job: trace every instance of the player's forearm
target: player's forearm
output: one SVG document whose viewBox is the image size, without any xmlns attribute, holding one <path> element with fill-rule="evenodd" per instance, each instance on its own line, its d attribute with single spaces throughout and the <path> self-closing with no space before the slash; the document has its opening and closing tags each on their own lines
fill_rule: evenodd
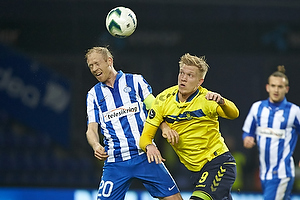
<svg viewBox="0 0 300 200">
<path fill-rule="evenodd" d="M 140 148 L 146 152 L 146 146 L 150 144 L 152 144 L 152 140 L 153 140 L 157 130 L 157 127 L 154 126 L 146 122 L 145 123 L 144 128 L 142 134 L 140 138 L 139 144 Z"/>
<path fill-rule="evenodd" d="M 100 145 L 99 141 L 99 137 L 97 133 L 96 135 L 93 131 L 89 130 L 86 132 L 86 134 L 87 140 L 89 144 L 93 149 L 94 150 Z"/>
<path fill-rule="evenodd" d="M 166 122 L 162 122 L 159 127 L 160 128 L 162 132 L 167 131 L 170 129 L 170 128 Z"/>
<path fill-rule="evenodd" d="M 217 111 L 219 115 L 220 116 L 224 118 L 230 119 L 234 119 L 238 117 L 239 115 L 239 111 L 235 104 L 231 101 L 227 99 L 224 98 L 224 104 L 219 106 L 217 109 Z"/>
</svg>

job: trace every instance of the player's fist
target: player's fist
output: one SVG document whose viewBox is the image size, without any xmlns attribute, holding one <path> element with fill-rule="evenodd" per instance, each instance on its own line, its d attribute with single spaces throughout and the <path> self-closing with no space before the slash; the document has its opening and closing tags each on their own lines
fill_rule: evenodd
<svg viewBox="0 0 300 200">
<path fill-rule="evenodd" d="M 94 151 L 94 156 L 98 159 L 102 161 L 106 160 L 108 156 L 109 155 L 105 152 L 105 148 L 99 144 L 99 146 L 98 144 Z"/>
<path fill-rule="evenodd" d="M 255 140 L 254 137 L 248 136 L 246 136 L 243 141 L 244 147 L 248 149 L 252 148 L 255 144 Z"/>
<path fill-rule="evenodd" d="M 205 97 L 207 100 L 212 100 L 216 102 L 221 105 L 225 104 L 224 103 L 224 100 L 222 96 L 220 94 L 213 92 L 208 92 Z"/>
</svg>

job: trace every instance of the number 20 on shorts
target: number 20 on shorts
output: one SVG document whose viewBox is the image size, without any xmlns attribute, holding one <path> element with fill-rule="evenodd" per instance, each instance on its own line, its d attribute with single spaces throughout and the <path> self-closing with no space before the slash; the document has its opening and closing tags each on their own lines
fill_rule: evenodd
<svg viewBox="0 0 300 200">
<path fill-rule="evenodd" d="M 102 190 L 102 193 L 97 194 L 100 196 L 107 197 L 109 197 L 110 196 L 113 188 L 113 182 L 111 181 L 105 181 L 105 183 L 103 179 L 100 184 L 99 191 Z"/>
</svg>

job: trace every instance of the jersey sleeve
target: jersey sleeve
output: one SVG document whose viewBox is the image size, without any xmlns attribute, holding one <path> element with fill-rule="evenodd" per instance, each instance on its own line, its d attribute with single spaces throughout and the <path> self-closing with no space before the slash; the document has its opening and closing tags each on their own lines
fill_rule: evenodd
<svg viewBox="0 0 300 200">
<path fill-rule="evenodd" d="M 219 115 L 220 116 L 224 118 L 230 119 L 234 119 L 238 117 L 239 115 L 239 111 L 235 104 L 231 101 L 227 99 L 223 98 L 225 102 L 224 105 L 221 105 L 217 107 L 217 111 Z"/>
<path fill-rule="evenodd" d="M 163 118 L 163 110 L 165 105 L 164 104 L 166 99 L 165 98 L 166 95 L 165 92 L 163 92 L 158 95 L 157 96 L 152 104 L 152 106 L 148 114 L 148 116 L 146 120 L 146 122 L 154 126 L 159 127 L 159 126 L 164 119 Z"/>
<path fill-rule="evenodd" d="M 296 107 L 295 111 L 296 109 L 296 114 L 294 122 L 295 129 L 298 134 L 300 134 L 300 108 L 298 106 L 294 105 Z"/>
<path fill-rule="evenodd" d="M 255 111 L 257 107 L 257 104 L 253 104 L 251 107 L 249 112 L 246 118 L 242 129 L 243 131 L 243 139 L 247 136 L 255 137 L 256 125 Z"/>
<path fill-rule="evenodd" d="M 100 122 L 99 117 L 99 110 L 97 106 L 96 105 L 94 90 L 95 89 L 93 89 L 88 92 L 86 100 L 87 114 L 87 124 L 92 123 L 90 122 L 95 122 L 99 123 Z"/>
<path fill-rule="evenodd" d="M 148 83 L 143 77 L 142 75 L 138 75 L 138 84 L 139 82 L 138 87 L 139 95 L 142 101 L 144 101 L 148 96 L 148 95 L 152 94 L 152 88 Z"/>
</svg>

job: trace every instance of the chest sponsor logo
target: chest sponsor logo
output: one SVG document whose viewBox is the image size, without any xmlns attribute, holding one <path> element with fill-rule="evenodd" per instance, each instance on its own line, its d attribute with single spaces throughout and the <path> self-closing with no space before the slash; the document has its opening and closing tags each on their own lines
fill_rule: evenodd
<svg viewBox="0 0 300 200">
<path fill-rule="evenodd" d="M 257 130 L 257 134 L 261 136 L 268 137 L 283 139 L 285 138 L 285 130 L 283 129 L 276 129 L 265 127 L 258 127 Z"/>
<path fill-rule="evenodd" d="M 112 110 L 107 111 L 103 113 L 105 123 L 106 122 L 111 121 L 111 120 L 119 118 L 125 116 L 132 115 L 139 112 L 140 111 L 138 102 L 132 104 L 123 106 Z"/>
</svg>

